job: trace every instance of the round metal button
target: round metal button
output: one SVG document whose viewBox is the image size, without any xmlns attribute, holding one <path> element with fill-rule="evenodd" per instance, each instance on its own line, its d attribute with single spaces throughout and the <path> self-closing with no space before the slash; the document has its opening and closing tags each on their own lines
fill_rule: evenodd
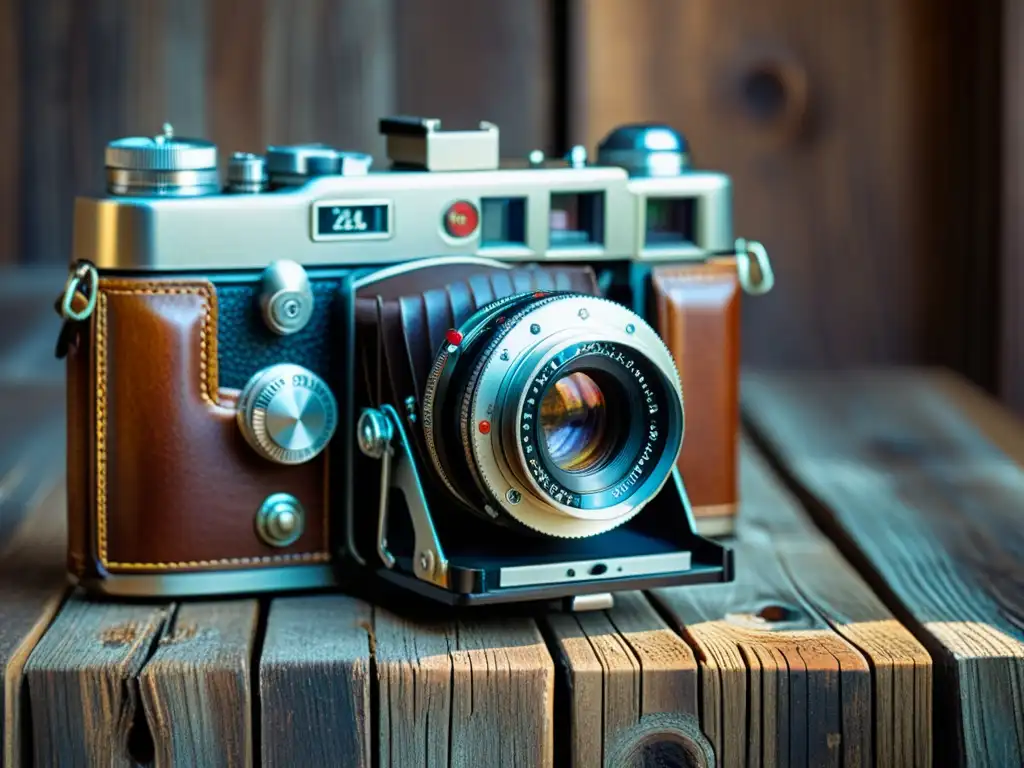
<svg viewBox="0 0 1024 768">
<path fill-rule="evenodd" d="M 262 275 L 259 301 L 264 321 L 270 330 L 280 335 L 287 335 L 295 333 L 303 329 L 312 317 L 314 306 L 314 296 L 309 278 L 304 268 L 294 261 L 282 260 L 274 262 L 267 267 Z"/>
<path fill-rule="evenodd" d="M 338 417 L 336 400 L 325 382 L 309 370 L 295 364 L 277 364 L 261 370 L 252 377 L 241 392 L 237 415 L 239 427 L 248 444 L 264 458 L 282 464 L 291 465 L 304 463 L 316 457 L 328 445 L 336 429 Z"/>
<path fill-rule="evenodd" d="M 301 503 L 291 495 L 279 492 L 267 497 L 256 514 L 256 531 L 260 538 L 270 546 L 285 547 L 295 542 L 303 534 L 305 513 Z"/>
</svg>

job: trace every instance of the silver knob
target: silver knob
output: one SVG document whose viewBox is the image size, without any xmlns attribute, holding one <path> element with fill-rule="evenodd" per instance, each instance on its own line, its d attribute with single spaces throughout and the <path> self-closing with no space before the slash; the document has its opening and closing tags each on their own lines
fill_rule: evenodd
<svg viewBox="0 0 1024 768">
<path fill-rule="evenodd" d="M 227 174 L 227 186 L 230 191 L 236 193 L 258 193 L 264 191 L 267 186 L 267 172 L 264 158 L 259 155 L 243 152 L 235 152 L 230 159 Z"/>
<path fill-rule="evenodd" d="M 214 144 L 204 140 L 175 137 L 171 126 L 165 123 L 162 134 L 154 137 L 126 137 L 110 142 L 106 147 L 105 160 L 109 192 L 118 195 L 169 196 L 195 196 L 220 193 L 220 188 L 217 168 L 217 150 Z"/>
<path fill-rule="evenodd" d="M 266 498 L 258 511 L 256 517 L 256 533 L 266 544 L 276 547 L 285 547 L 295 542 L 303 534 L 305 513 L 301 503 L 291 495 L 283 493 L 277 493 Z"/>
<path fill-rule="evenodd" d="M 337 427 L 337 403 L 327 384 L 319 377 L 307 369 L 293 364 L 276 364 L 257 372 L 244 387 L 239 398 L 237 419 L 240 430 L 247 443 L 261 456 L 277 463 L 291 465 L 304 463 L 316 457 L 328 445 Z"/>
<path fill-rule="evenodd" d="M 302 330 L 310 320 L 314 307 L 314 296 L 307 273 L 301 265 L 291 260 L 280 260 L 270 264 L 263 272 L 259 297 L 259 303 L 265 324 L 274 332 L 280 335 L 290 335 Z"/>
</svg>

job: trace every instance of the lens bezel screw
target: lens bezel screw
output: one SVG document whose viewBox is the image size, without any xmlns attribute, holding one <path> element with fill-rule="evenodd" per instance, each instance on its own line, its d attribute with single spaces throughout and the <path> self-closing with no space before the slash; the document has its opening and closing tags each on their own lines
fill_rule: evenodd
<svg viewBox="0 0 1024 768">
<path fill-rule="evenodd" d="M 506 493 L 506 499 L 510 504 L 515 505 L 519 504 L 522 500 L 522 496 L 520 492 L 514 488 L 510 488 Z"/>
</svg>

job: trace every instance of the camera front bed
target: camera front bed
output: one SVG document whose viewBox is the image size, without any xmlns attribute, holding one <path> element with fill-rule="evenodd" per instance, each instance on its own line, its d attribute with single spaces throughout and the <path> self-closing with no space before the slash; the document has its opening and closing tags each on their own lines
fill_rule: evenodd
<svg viewBox="0 0 1024 768">
<path fill-rule="evenodd" d="M 399 560 L 398 569 L 377 568 L 378 577 L 429 598 L 452 606 L 478 606 L 504 603 L 553 600 L 591 594 L 650 589 L 691 584 L 717 583 L 731 580 L 733 576 L 733 551 L 694 535 L 687 536 L 689 550 L 677 549 L 682 540 L 660 536 L 626 527 L 621 527 L 597 537 L 572 540 L 574 547 L 567 551 L 562 540 L 558 552 L 502 555 L 468 551 L 449 552 L 447 590 L 412 576 L 412 563 Z M 648 572 L 619 576 L 616 568 L 630 570 L 631 566 L 649 566 Z M 590 570 L 603 568 L 603 573 L 592 575 Z M 522 583 L 535 576 L 539 583 Z"/>
</svg>

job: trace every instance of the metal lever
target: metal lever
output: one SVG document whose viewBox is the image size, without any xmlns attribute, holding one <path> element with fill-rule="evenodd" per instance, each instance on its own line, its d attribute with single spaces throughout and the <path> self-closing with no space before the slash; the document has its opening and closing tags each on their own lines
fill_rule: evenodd
<svg viewBox="0 0 1024 768">
<path fill-rule="evenodd" d="M 381 460 L 381 485 L 377 545 L 378 553 L 386 568 L 393 568 L 396 561 L 387 544 L 389 495 L 392 488 L 399 490 L 405 498 L 413 528 L 415 547 L 412 559 L 414 574 L 419 578 L 443 588 L 448 586 L 448 564 L 434 527 L 409 443 L 397 413 L 392 406 L 386 404 L 377 409 L 364 409 L 359 418 L 357 429 L 359 449 L 368 457 Z M 398 438 L 398 446 L 393 445 L 396 434 Z"/>
</svg>

